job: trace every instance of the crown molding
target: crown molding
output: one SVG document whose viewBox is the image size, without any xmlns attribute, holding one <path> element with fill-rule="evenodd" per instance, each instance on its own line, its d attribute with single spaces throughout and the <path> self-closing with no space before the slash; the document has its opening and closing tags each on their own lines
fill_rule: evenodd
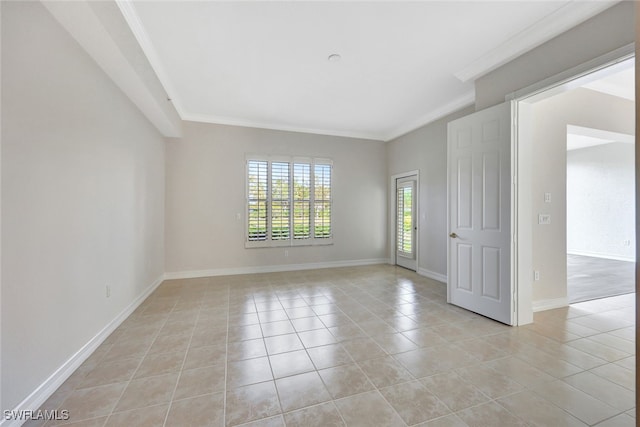
<svg viewBox="0 0 640 427">
<path fill-rule="evenodd" d="M 475 91 L 471 90 L 463 95 L 431 111 L 415 120 L 398 127 L 393 131 L 386 135 L 384 139 L 386 141 L 390 141 L 398 138 L 419 128 L 435 121 L 459 110 L 466 107 L 473 105 L 475 101 Z"/>
<path fill-rule="evenodd" d="M 578 25 L 618 3 L 620 1 L 582 1 L 574 0 L 532 25 L 511 37 L 508 41 L 493 49 L 454 74 L 460 80 L 464 82 L 474 81 L 530 50 L 535 48 L 570 29 Z"/>
<path fill-rule="evenodd" d="M 55 19 L 78 43 L 97 64 L 140 110 L 158 130 L 163 135 L 169 137 L 176 137 L 181 135 L 181 127 L 177 111 L 163 103 L 165 98 L 164 94 L 159 94 L 151 87 L 146 84 L 142 70 L 136 69 L 127 58 L 130 53 L 126 45 L 118 45 L 114 40 L 110 31 L 114 31 L 119 25 L 117 15 L 102 16 L 98 17 L 95 9 L 91 7 L 90 2 L 82 1 L 61 2 L 57 1 L 43 1 L 42 3 Z"/>
<path fill-rule="evenodd" d="M 170 97 L 175 108 L 182 120 L 206 123 L 267 129 L 274 130 L 315 134 L 382 141 L 384 140 L 383 135 L 372 133 L 326 129 L 321 129 L 291 126 L 228 117 L 191 113 L 185 109 L 172 82 L 162 64 L 155 48 L 138 15 L 133 0 L 115 0 L 116 3 L 152 67 L 161 83 Z"/>
<path fill-rule="evenodd" d="M 312 128 L 301 126 L 295 126 L 250 120 L 234 117 L 230 117 L 193 113 L 186 111 L 170 78 L 162 65 L 156 50 L 141 22 L 132 0 L 115 0 L 125 19 L 163 86 L 171 98 L 173 104 L 181 119 L 187 121 L 274 130 L 361 139 L 384 142 L 402 135 L 466 106 L 471 105 L 474 101 L 474 93 L 471 92 L 423 116 L 419 119 L 406 125 L 401 125 L 392 132 L 367 132 Z"/>
<path fill-rule="evenodd" d="M 156 50 L 141 22 L 134 5 L 134 2 L 130 0 L 115 0 L 115 2 L 145 55 L 155 73 L 175 108 L 180 117 L 184 120 L 184 109 L 180 100 L 177 95 L 178 94 L 168 74 L 163 67 Z"/>
<path fill-rule="evenodd" d="M 264 129 L 279 131 L 295 132 L 322 135 L 361 139 L 383 142 L 386 141 L 383 134 L 352 131 L 348 131 L 328 129 L 323 129 L 302 127 L 283 125 L 272 123 L 247 120 L 236 118 L 199 114 L 186 113 L 182 116 L 183 120 L 196 122 L 225 125 Z"/>
</svg>

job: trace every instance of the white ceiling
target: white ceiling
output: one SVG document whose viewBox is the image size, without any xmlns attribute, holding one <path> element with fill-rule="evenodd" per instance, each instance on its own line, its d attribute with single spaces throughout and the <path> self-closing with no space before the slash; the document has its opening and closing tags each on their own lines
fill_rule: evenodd
<svg viewBox="0 0 640 427">
<path fill-rule="evenodd" d="M 583 87 L 593 90 L 624 98 L 630 100 L 635 100 L 635 67 L 632 66 L 624 70 L 587 84 Z"/>
<path fill-rule="evenodd" d="M 635 100 L 635 72 L 634 59 L 625 62 L 622 66 L 620 71 L 615 71 L 615 67 L 609 67 L 610 72 L 603 70 L 604 77 L 597 79 L 582 86 L 582 87 L 615 96 L 630 100 Z M 583 127 L 572 125 L 567 125 L 567 151 L 569 151 L 617 142 L 635 144 L 635 139 L 633 135 L 622 134 L 609 131 Z"/>
<path fill-rule="evenodd" d="M 598 138 L 581 135 L 567 134 L 567 151 L 569 151 L 586 148 L 612 143 L 617 141 L 611 140 Z"/>
<path fill-rule="evenodd" d="M 535 1 L 524 1 L 328 2 L 306 2 L 120 1 L 118 5 L 182 119 L 187 120 L 389 140 L 472 103 L 474 99 L 473 80 L 612 5 L 614 1 Z M 338 63 L 326 59 L 336 52 L 343 57 Z"/>
<path fill-rule="evenodd" d="M 604 130 L 573 125 L 567 125 L 567 151 L 575 150 L 590 147 L 618 142 L 620 143 L 635 144 L 635 136 L 631 135 Z"/>
</svg>

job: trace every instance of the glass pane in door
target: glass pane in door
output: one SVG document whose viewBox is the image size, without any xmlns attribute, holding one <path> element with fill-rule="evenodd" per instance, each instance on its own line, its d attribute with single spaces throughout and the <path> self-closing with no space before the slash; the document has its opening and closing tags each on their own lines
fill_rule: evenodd
<svg viewBox="0 0 640 427">
<path fill-rule="evenodd" d="M 397 192 L 397 247 L 398 251 L 408 255 L 413 254 L 413 198 L 412 185 L 398 187 Z"/>
</svg>

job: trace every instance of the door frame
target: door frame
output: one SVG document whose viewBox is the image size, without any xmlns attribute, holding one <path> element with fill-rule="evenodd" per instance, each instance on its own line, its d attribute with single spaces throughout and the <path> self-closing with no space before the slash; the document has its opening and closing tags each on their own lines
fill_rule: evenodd
<svg viewBox="0 0 640 427">
<path fill-rule="evenodd" d="M 415 238 L 416 273 L 418 273 L 420 268 L 419 261 L 419 247 L 420 215 L 420 204 L 419 206 L 420 195 L 419 186 L 420 188 L 419 170 L 414 170 L 392 175 L 390 179 L 390 194 L 394 194 L 391 198 L 391 212 L 389 216 L 389 238 L 391 243 L 390 248 L 391 251 L 389 259 L 391 265 L 397 265 L 397 258 L 396 225 L 397 206 L 396 189 L 397 180 L 415 176 L 416 182 L 415 197 L 414 199 L 416 227 Z"/>
<path fill-rule="evenodd" d="M 507 95 L 504 100 L 512 102 L 512 171 L 513 179 L 511 207 L 512 223 L 512 286 L 515 306 L 514 325 L 525 325 L 533 322 L 533 221 L 531 185 L 532 181 L 532 170 L 531 153 L 533 149 L 530 114 L 531 102 L 579 87 L 588 81 L 598 78 L 600 73 L 635 57 L 635 44 L 631 43 L 594 59 Z"/>
</svg>

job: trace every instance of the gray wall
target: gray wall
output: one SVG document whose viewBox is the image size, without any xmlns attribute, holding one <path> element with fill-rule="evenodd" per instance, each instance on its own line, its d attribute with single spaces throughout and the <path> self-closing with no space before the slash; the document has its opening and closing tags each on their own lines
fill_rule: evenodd
<svg viewBox="0 0 640 427">
<path fill-rule="evenodd" d="M 220 274 L 256 271 L 263 269 L 285 268 L 302 264 L 311 264 L 386 261 L 386 164 L 384 144 L 375 141 L 191 122 L 184 122 L 183 138 L 172 140 L 167 147 L 166 244 L 166 271 L 177 276 Z M 333 159 L 333 218 L 334 244 L 327 246 L 276 248 L 245 248 L 246 201 L 245 197 L 245 154 L 321 157 Z"/>
<path fill-rule="evenodd" d="M 506 95 L 589 61 L 635 41 L 634 1 L 623 1 L 585 22 L 530 51 L 475 81 L 476 109 L 478 110 L 504 102 Z"/>
<path fill-rule="evenodd" d="M 388 181 L 389 186 L 391 176 L 413 170 L 419 170 L 420 175 L 419 190 L 419 235 L 417 236 L 419 256 L 418 263 L 418 270 L 421 274 L 446 276 L 447 272 L 447 159 L 447 123 L 458 118 L 473 113 L 473 106 L 465 109 L 429 124 L 387 143 Z M 389 242 L 389 257 L 392 258 L 393 242 Z M 389 201 L 390 205 L 395 191 L 391 187 Z M 393 211 L 388 214 L 393 218 Z"/>
<path fill-rule="evenodd" d="M 2 2 L 2 290 L 2 356 L 2 409 L 13 409 L 159 279 L 164 272 L 164 140 L 139 111 L 58 24 L 39 2 Z M 111 298 L 106 297 L 106 283 L 112 287 Z"/>
<path fill-rule="evenodd" d="M 475 81 L 476 99 L 475 109 L 469 108 L 437 121 L 387 143 L 388 179 L 395 174 L 420 169 L 420 202 L 419 269 L 424 274 L 434 273 L 446 276 L 446 123 L 454 119 L 503 102 L 506 95 L 577 66 L 633 42 L 635 38 L 633 2 L 626 1 L 618 4 L 578 26 L 504 65 Z M 534 147 L 536 162 L 547 162 L 543 165 L 536 164 L 533 170 L 542 172 L 552 165 L 563 170 L 561 182 L 565 183 L 564 172 L 566 157 L 565 144 L 561 148 L 550 141 L 544 141 Z M 559 289 L 549 285 L 549 289 L 537 282 L 533 301 L 564 296 Z M 552 263 L 550 276 L 558 278 L 559 270 L 563 269 L 566 283 L 566 269 L 561 259 Z M 544 243 L 559 246 L 566 260 L 566 232 L 563 227 L 563 241 Z M 541 188 L 546 188 L 544 175 L 539 175 L 532 197 L 536 197 Z M 554 215 L 555 222 L 565 218 L 564 201 L 561 213 Z M 563 199 L 565 189 L 553 192 Z M 535 250 L 538 254 L 542 250 L 540 241 Z M 542 208 L 534 204 L 537 220 L 537 210 Z M 534 229 L 538 224 L 531 224 Z M 547 262 L 538 258 L 543 264 Z"/>
</svg>

